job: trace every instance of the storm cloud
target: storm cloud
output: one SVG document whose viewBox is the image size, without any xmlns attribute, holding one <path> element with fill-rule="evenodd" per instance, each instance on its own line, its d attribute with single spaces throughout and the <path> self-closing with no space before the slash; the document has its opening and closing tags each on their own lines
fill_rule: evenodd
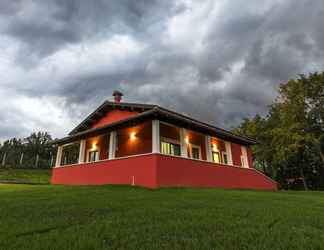
<svg viewBox="0 0 324 250">
<path fill-rule="evenodd" d="M 282 1 L 276 0 L 197 1 L 191 0 L 166 1 L 150 0 L 90 1 L 84 0 L 2 0 L 0 4 L 0 140 L 15 136 L 27 136 L 30 132 L 39 130 L 48 131 L 56 137 L 62 137 L 85 116 L 103 101 L 110 98 L 113 90 L 118 89 L 125 93 L 125 101 L 158 104 L 228 129 L 238 124 L 242 118 L 266 113 L 268 106 L 276 98 L 278 85 L 299 74 L 324 70 L 324 2 L 319 0 Z"/>
</svg>

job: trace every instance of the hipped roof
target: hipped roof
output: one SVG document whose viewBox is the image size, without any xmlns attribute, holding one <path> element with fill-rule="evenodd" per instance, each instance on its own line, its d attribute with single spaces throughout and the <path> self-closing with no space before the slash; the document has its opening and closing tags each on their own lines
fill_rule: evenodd
<svg viewBox="0 0 324 250">
<path fill-rule="evenodd" d="M 197 120 L 188 116 L 166 109 L 157 105 L 130 103 L 118 103 L 106 101 L 93 112 L 74 129 L 68 134 L 70 135 L 54 142 L 60 145 L 87 138 L 100 135 L 114 130 L 130 126 L 134 126 L 142 122 L 148 121 L 153 119 L 157 119 L 174 125 L 213 136 L 225 140 L 245 145 L 249 145 L 256 144 L 256 141 L 250 138 L 242 136 L 239 136 L 223 129 L 214 126 Z M 142 112 L 137 115 L 109 124 L 96 128 L 91 128 L 92 125 L 105 115 L 108 111 L 114 109 L 127 109 Z"/>
</svg>

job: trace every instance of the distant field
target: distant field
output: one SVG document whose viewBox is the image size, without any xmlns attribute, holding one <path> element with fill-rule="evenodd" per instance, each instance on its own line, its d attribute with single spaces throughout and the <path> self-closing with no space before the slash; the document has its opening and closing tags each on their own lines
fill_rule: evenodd
<svg viewBox="0 0 324 250">
<path fill-rule="evenodd" d="M 117 186 L 73 187 L 42 185 L 32 185 L 0 184 L 0 249 L 155 249 L 324 249 L 324 193 L 318 192 L 309 193 L 301 192 L 265 192 L 205 189 L 172 188 L 155 190 L 149 190 L 141 188 Z"/>
<path fill-rule="evenodd" d="M 51 170 L 44 170 L 38 169 L 40 170 L 28 169 L 1 169 L 0 167 L 0 183 L 15 183 L 36 184 L 50 184 Z"/>
</svg>

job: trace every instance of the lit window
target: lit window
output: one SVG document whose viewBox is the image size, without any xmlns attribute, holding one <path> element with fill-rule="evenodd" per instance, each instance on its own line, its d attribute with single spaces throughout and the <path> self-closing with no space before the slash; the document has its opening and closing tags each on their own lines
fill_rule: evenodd
<svg viewBox="0 0 324 250">
<path fill-rule="evenodd" d="M 88 157 L 89 161 L 90 162 L 94 162 L 98 160 L 99 156 L 99 152 L 97 151 L 90 151 L 89 154 L 89 159 Z"/>
<path fill-rule="evenodd" d="M 162 141 L 161 144 L 161 153 L 163 154 L 176 156 L 180 156 L 180 144 L 173 143 L 164 141 Z"/>
<path fill-rule="evenodd" d="M 212 156 L 214 164 L 215 163 L 220 163 L 221 162 L 220 159 L 220 153 L 218 152 L 212 152 Z"/>
</svg>

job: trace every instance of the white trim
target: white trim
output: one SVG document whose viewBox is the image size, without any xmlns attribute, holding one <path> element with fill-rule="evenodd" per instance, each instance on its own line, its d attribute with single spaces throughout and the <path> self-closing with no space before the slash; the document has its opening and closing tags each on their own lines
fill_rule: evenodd
<svg viewBox="0 0 324 250">
<path fill-rule="evenodd" d="M 241 159 L 242 167 L 245 168 L 249 168 L 249 166 L 247 152 L 246 146 L 242 146 L 241 144 L 241 154 L 242 152 Z"/>
<path fill-rule="evenodd" d="M 109 152 L 108 159 L 115 159 L 116 149 L 117 139 L 117 135 L 116 131 L 112 131 L 111 133 L 110 131 L 109 149 Z"/>
<path fill-rule="evenodd" d="M 80 164 L 84 163 L 85 159 L 85 154 L 86 144 L 86 140 L 81 140 L 80 142 L 79 157 L 79 161 L 78 159 L 79 164 Z"/>
<path fill-rule="evenodd" d="M 159 120 L 152 120 L 152 153 L 159 153 L 160 151 L 160 124 Z"/>
<path fill-rule="evenodd" d="M 188 154 L 187 145 L 188 145 L 186 141 L 187 131 L 185 128 L 180 128 L 180 152 L 182 157 L 184 158 L 188 158 Z"/>
<path fill-rule="evenodd" d="M 231 146 L 231 142 L 225 141 L 225 147 L 227 155 L 228 163 L 229 165 L 233 165 L 232 153 Z"/>
<path fill-rule="evenodd" d="M 55 167 L 60 167 L 61 165 L 63 150 L 63 146 L 58 146 L 57 151 L 56 162 Z"/>
<path fill-rule="evenodd" d="M 208 162 L 213 162 L 212 153 L 211 140 L 211 136 L 207 135 L 205 135 L 205 142 L 206 146 L 205 144 L 206 150 L 206 158 Z"/>
</svg>

